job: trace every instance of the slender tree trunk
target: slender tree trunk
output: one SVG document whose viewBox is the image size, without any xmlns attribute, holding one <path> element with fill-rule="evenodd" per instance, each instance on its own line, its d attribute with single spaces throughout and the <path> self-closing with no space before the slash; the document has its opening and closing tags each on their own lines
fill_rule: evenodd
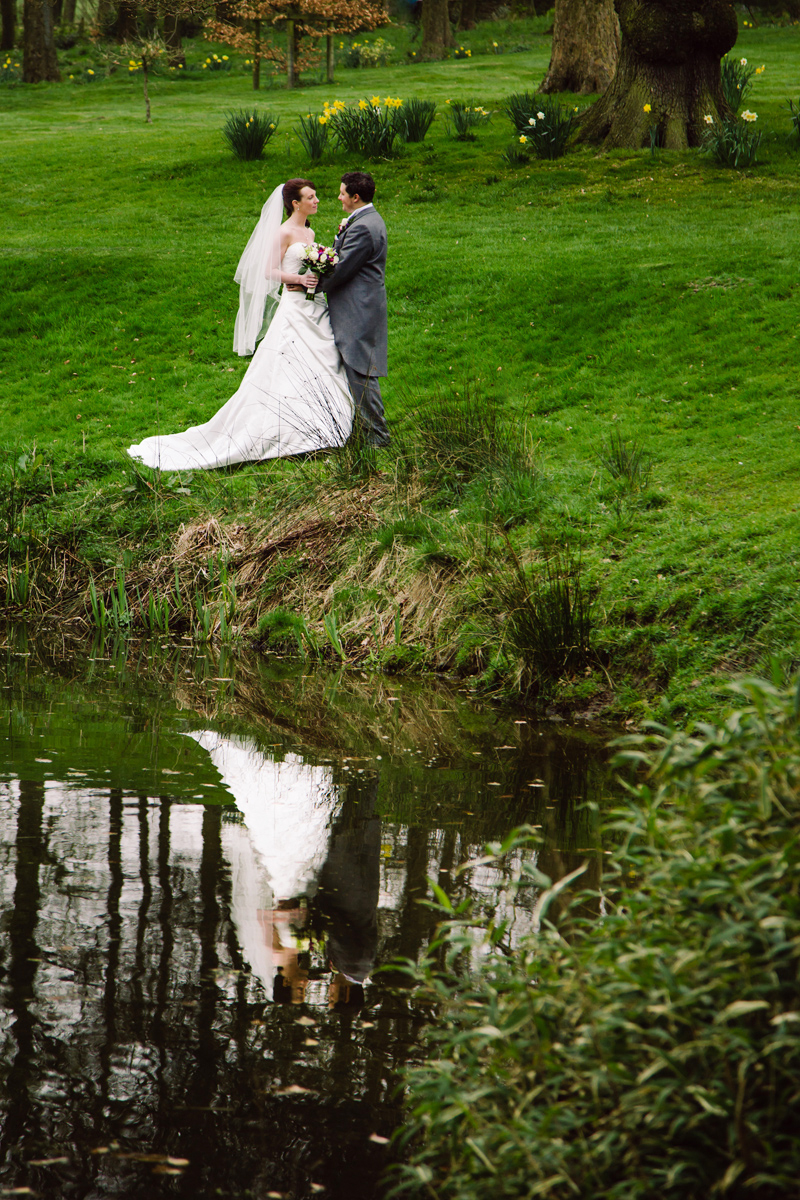
<svg viewBox="0 0 800 1200">
<path fill-rule="evenodd" d="M 62 22 L 63 0 L 51 0 L 51 8 L 53 19 L 53 24 L 57 27 Z"/>
<path fill-rule="evenodd" d="M 23 11 L 23 82 L 34 83 L 45 81 L 60 81 L 61 76 L 59 71 L 55 46 L 52 13 L 49 0 L 24 0 Z"/>
<path fill-rule="evenodd" d="M 584 95 L 605 91 L 614 76 L 619 52 L 619 27 L 613 0 L 556 0 L 550 65 L 539 90 L 544 93 L 567 91 Z"/>
<path fill-rule="evenodd" d="M 423 0 L 421 18 L 422 30 L 421 57 L 436 58 L 442 57 L 447 49 L 454 45 L 454 40 L 450 24 L 447 0 Z"/>
<path fill-rule="evenodd" d="M 672 150 L 700 144 L 706 114 L 717 118 L 731 115 L 722 92 L 720 58 L 737 42 L 738 24 L 733 5 L 725 0 L 615 0 L 621 28 L 621 49 L 617 72 L 606 93 L 584 114 L 578 139 L 611 147 L 641 147 L 650 144 L 651 127 L 655 128 L 658 143 Z"/>
<path fill-rule="evenodd" d="M 15 44 L 16 22 L 16 4 L 15 0 L 0 0 L 0 12 L 2 19 L 2 33 L 0 37 L 0 49 L 5 50 L 12 50 Z"/>
<path fill-rule="evenodd" d="M 253 72 L 253 90 L 260 90 L 261 39 L 261 19 L 255 18 L 253 23 L 254 45 Z"/>
<path fill-rule="evenodd" d="M 146 55 L 143 54 L 141 58 L 143 71 L 143 88 L 146 111 L 146 123 L 151 123 L 151 111 L 148 88 L 148 61 Z"/>
<path fill-rule="evenodd" d="M 163 27 L 165 43 L 167 47 L 169 65 L 175 67 L 181 66 L 186 67 L 186 58 L 182 46 L 182 22 L 179 15 L 168 10 L 164 16 L 164 23 Z"/>
<path fill-rule="evenodd" d="M 334 71 L 335 59 L 333 33 L 329 25 L 326 37 L 326 79 L 328 83 L 334 83 Z"/>
<path fill-rule="evenodd" d="M 287 21 L 287 88 L 295 88 L 296 80 L 295 64 L 296 58 L 296 28 L 294 19 Z"/>
<path fill-rule="evenodd" d="M 64 0 L 63 17 L 64 23 L 68 25 L 74 25 L 76 13 L 76 0 Z"/>
</svg>

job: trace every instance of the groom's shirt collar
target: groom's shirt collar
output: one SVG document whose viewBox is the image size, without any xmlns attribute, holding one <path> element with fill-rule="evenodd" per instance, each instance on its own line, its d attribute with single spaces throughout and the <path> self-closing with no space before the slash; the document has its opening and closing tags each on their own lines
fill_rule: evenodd
<svg viewBox="0 0 800 1200">
<path fill-rule="evenodd" d="M 367 202 L 357 208 L 347 215 L 346 220 L 346 224 L 349 224 L 351 221 L 357 214 L 362 212 L 366 209 L 374 207 L 373 202 Z"/>
</svg>

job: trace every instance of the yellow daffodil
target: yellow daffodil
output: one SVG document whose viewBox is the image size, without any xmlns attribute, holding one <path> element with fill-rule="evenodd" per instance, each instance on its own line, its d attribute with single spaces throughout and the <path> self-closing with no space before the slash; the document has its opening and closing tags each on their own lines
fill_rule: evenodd
<svg viewBox="0 0 800 1200">
<path fill-rule="evenodd" d="M 643 107 L 643 111 L 646 113 L 650 113 L 652 111 L 650 103 L 646 103 Z"/>
<path fill-rule="evenodd" d="M 358 104 L 358 108 L 363 111 L 369 107 L 368 103 L 364 99 L 360 99 Z"/>
<path fill-rule="evenodd" d="M 526 135 L 520 135 L 519 140 L 520 144 L 527 144 L 528 139 Z"/>
<path fill-rule="evenodd" d="M 373 107 L 379 106 L 380 102 L 380 97 L 374 94 L 371 98 L 370 102 Z"/>
<path fill-rule="evenodd" d="M 744 110 L 741 114 L 743 120 L 749 123 L 757 120 L 757 114 L 748 110 Z"/>
<path fill-rule="evenodd" d="M 328 120 L 328 116 L 324 115 L 321 115 L 318 119 L 320 124 L 323 125 L 327 124 Z"/>
<path fill-rule="evenodd" d="M 229 56 L 226 55 L 222 56 L 222 61 L 228 61 L 228 57 Z"/>
<path fill-rule="evenodd" d="M 93 70 L 92 69 L 88 69 L 87 74 L 91 76 L 92 76 L 95 74 Z"/>
<path fill-rule="evenodd" d="M 471 57 L 471 50 L 467 50 L 466 52 L 466 56 L 469 57 Z"/>
<path fill-rule="evenodd" d="M 275 129 L 275 125 L 274 123 L 270 123 L 269 127 L 272 131 L 273 130 Z"/>
</svg>

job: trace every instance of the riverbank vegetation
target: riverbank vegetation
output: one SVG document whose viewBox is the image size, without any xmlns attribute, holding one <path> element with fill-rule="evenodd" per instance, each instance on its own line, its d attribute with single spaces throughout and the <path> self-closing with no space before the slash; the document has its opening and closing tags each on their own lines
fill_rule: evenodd
<svg viewBox="0 0 800 1200">
<path fill-rule="evenodd" d="M 437 670 L 470 676 L 478 686 L 567 712 L 644 718 L 660 705 L 677 721 L 721 707 L 726 677 L 777 656 L 790 667 L 798 658 L 797 476 L 800 451 L 795 391 L 799 167 L 789 99 L 796 101 L 797 28 L 744 28 L 735 52 L 762 65 L 747 102 L 764 134 L 755 167 L 731 170 L 694 151 L 573 149 L 556 161 L 528 157 L 505 110 L 507 97 L 534 88 L 548 67 L 549 42 L 532 22 L 516 44 L 510 21 L 506 37 L 472 30 L 474 54 L 420 65 L 412 54 L 381 68 L 338 66 L 337 84 L 268 91 L 268 107 L 281 121 L 261 160 L 239 161 L 223 142 L 225 119 L 255 97 L 245 66 L 157 74 L 149 80 L 153 123 L 145 124 L 137 71 L 30 86 L 2 87 L 7 211 L 2 297 L 0 593 L 6 618 L 228 641 L 256 637 L 260 646 L 397 670 Z M 437 113 L 428 135 L 372 167 L 389 233 L 390 376 L 384 391 L 395 445 L 377 455 L 353 446 L 338 454 L 209 473 L 155 475 L 127 461 L 123 448 L 147 435 L 204 421 L 231 395 L 246 366 L 230 349 L 237 298 L 232 273 L 266 195 L 281 178 L 311 175 L 323 200 L 315 233 L 330 241 L 340 218 L 335 201 L 340 173 L 363 163 L 330 147 L 312 168 L 298 130 L 300 118 L 375 95 L 436 101 Z M 452 137 L 448 100 L 490 111 L 469 142 Z"/>
<path fill-rule="evenodd" d="M 439 890 L 440 936 L 422 967 L 408 967 L 439 1019 L 426 1030 L 429 1058 L 406 1072 L 411 1116 L 400 1137 L 411 1159 L 397 1170 L 395 1196 L 435 1196 L 443 1200 L 481 1200 L 485 1197 L 624 1197 L 628 1200 L 666 1200 L 715 1196 L 779 1200 L 795 1190 L 800 1146 L 793 1118 L 798 1074 L 797 987 L 800 934 L 798 879 L 799 692 L 747 679 L 737 686 L 738 711 L 720 728 L 706 726 L 692 738 L 666 730 L 626 742 L 617 761 L 639 770 L 629 803 L 612 814 L 610 830 L 618 845 L 607 861 L 603 887 L 558 910 L 566 883 L 581 888 L 580 869 L 554 884 L 530 863 L 523 867 L 518 886 L 534 894 L 538 928 L 510 953 L 503 926 L 481 918 Z"/>
</svg>

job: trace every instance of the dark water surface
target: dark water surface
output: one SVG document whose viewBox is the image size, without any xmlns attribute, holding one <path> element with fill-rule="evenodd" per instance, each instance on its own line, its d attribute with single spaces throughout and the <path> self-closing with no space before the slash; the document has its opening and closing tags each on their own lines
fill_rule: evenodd
<svg viewBox="0 0 800 1200">
<path fill-rule="evenodd" d="M 428 878 L 487 912 L 499 909 L 508 918 L 510 946 L 530 925 L 535 895 L 507 887 L 524 854 L 555 879 L 588 860 L 587 883 L 600 880 L 599 824 L 611 780 L 601 745 L 587 737 L 525 722 L 520 715 L 477 708 L 464 692 L 364 676 L 303 671 L 286 663 L 215 657 L 190 647 L 44 649 L 13 630 L 0 636 L 0 889 L 0 1034 L 2 1058 L 0 1192 L 55 1197 L 323 1197 L 374 1200 L 390 1152 L 385 1143 L 400 1118 L 395 1071 L 421 1052 L 417 1036 L 424 1021 L 400 975 L 375 971 L 397 957 L 418 958 L 430 938 L 437 917 L 419 900 L 430 894 Z M 523 821 L 540 826 L 542 847 L 513 851 L 498 863 L 456 870 Z"/>
</svg>

